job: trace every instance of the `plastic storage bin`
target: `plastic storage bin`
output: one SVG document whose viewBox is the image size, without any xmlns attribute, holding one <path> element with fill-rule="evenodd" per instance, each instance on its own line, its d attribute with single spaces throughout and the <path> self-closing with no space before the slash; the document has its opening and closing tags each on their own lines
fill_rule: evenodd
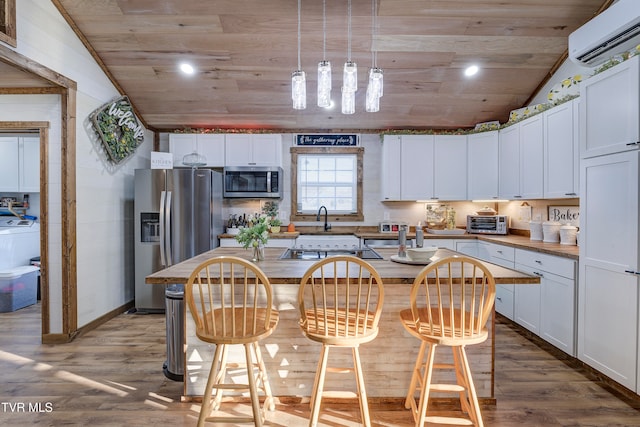
<svg viewBox="0 0 640 427">
<path fill-rule="evenodd" d="M 22 266 L 0 271 L 0 312 L 11 312 L 36 303 L 37 301 L 37 276 L 38 268 L 34 266 Z"/>
</svg>

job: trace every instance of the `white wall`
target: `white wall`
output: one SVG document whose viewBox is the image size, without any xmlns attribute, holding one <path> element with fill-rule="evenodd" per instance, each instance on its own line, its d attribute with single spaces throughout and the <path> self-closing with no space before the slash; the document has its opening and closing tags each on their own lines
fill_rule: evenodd
<svg viewBox="0 0 640 427">
<path fill-rule="evenodd" d="M 77 172 L 76 176 L 78 284 L 78 325 L 82 326 L 132 300 L 134 288 L 133 239 L 133 171 L 137 168 L 148 167 L 153 138 L 151 132 L 146 132 L 145 141 L 134 156 L 115 166 L 108 162 L 88 119 L 93 111 L 119 95 L 116 90 L 49 0 L 21 0 L 17 2 L 17 52 L 77 82 L 76 139 Z M 51 122 L 48 181 L 50 201 L 48 208 L 51 220 L 49 237 L 51 333 L 61 332 L 61 222 L 60 154 L 61 144 L 60 101 L 58 95 L 35 96 L 0 96 L 0 120 L 43 120 Z"/>
</svg>

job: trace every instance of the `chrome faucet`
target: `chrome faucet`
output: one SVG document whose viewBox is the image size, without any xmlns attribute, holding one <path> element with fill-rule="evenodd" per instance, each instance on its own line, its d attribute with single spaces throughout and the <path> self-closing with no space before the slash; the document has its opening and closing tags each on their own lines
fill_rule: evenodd
<svg viewBox="0 0 640 427">
<path fill-rule="evenodd" d="M 324 222 L 324 231 L 328 231 L 331 229 L 331 225 L 327 222 L 328 213 L 327 209 L 324 205 L 320 207 L 318 211 L 316 220 L 319 221 L 320 221 L 320 217 L 322 209 L 326 210 L 325 211 Z"/>
</svg>

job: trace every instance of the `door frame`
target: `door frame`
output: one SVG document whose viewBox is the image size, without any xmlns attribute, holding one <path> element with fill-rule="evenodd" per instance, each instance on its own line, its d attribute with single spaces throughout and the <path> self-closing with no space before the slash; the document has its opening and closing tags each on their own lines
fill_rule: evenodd
<svg viewBox="0 0 640 427">
<path fill-rule="evenodd" d="M 11 95 L 56 94 L 60 96 L 61 108 L 60 126 L 61 132 L 61 245 L 62 263 L 61 267 L 62 321 L 60 333 L 51 333 L 50 312 L 48 293 L 49 273 L 48 256 L 48 234 L 50 230 L 48 210 L 49 200 L 47 179 L 49 154 L 48 149 L 48 135 L 49 123 L 39 122 L 0 122 L 0 129 L 10 129 L 14 130 L 37 129 L 40 134 L 40 143 L 41 155 L 40 159 L 41 235 L 41 267 L 44 274 L 41 280 L 44 291 L 42 297 L 42 343 L 63 343 L 71 341 L 78 332 L 77 311 L 77 260 L 76 227 L 76 103 L 77 83 L 70 79 L 0 44 L 0 60 L 26 72 L 42 79 L 49 84 L 45 87 L 9 88 L 0 88 L 0 95 Z"/>
</svg>

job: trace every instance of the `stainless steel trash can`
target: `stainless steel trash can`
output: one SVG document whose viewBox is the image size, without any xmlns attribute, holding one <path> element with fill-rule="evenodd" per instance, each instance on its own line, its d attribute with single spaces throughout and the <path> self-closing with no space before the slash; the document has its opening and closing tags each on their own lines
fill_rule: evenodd
<svg viewBox="0 0 640 427">
<path fill-rule="evenodd" d="M 184 338 L 184 285 L 175 284 L 167 287 L 165 291 L 166 340 L 167 358 L 163 366 L 163 371 L 166 377 L 175 381 L 183 381 L 184 377 L 184 352 L 183 348 Z"/>
</svg>

